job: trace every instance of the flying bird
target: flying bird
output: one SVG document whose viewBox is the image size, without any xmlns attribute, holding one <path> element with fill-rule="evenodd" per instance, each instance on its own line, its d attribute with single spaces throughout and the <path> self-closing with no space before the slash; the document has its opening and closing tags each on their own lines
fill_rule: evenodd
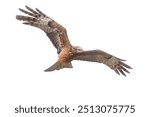
<svg viewBox="0 0 150 117">
<path fill-rule="evenodd" d="M 124 60 L 114 56 L 108 53 L 101 50 L 90 50 L 86 51 L 81 48 L 82 47 L 77 46 L 73 46 L 70 42 L 68 38 L 66 29 L 58 23 L 49 17 L 37 8 L 34 10 L 31 8 L 27 6 L 25 6 L 27 10 L 26 10 L 19 8 L 20 11 L 28 15 L 29 16 L 20 15 L 16 15 L 16 19 L 24 21 L 23 24 L 28 25 L 39 28 L 40 29 L 44 31 L 54 46 L 57 50 L 58 58 L 56 62 L 52 66 L 45 70 L 46 71 L 51 71 L 58 70 L 64 68 L 73 68 L 72 63 L 70 63 L 74 60 L 80 60 L 92 62 L 102 63 L 106 65 L 113 70 L 119 75 L 121 74 L 125 76 L 126 76 L 125 72 L 127 73 L 131 73 L 126 69 L 132 69 L 131 67 L 123 62 Z"/>
</svg>

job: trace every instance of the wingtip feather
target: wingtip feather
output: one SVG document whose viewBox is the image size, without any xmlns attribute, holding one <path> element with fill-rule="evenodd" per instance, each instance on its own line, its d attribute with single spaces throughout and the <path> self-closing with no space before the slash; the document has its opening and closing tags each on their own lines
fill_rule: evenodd
<svg viewBox="0 0 150 117">
<path fill-rule="evenodd" d="M 25 5 L 25 8 L 28 8 L 26 9 L 31 8 L 29 6 Z"/>
<path fill-rule="evenodd" d="M 21 16 L 20 15 L 16 15 L 16 19 L 19 20 L 21 20 Z"/>
</svg>

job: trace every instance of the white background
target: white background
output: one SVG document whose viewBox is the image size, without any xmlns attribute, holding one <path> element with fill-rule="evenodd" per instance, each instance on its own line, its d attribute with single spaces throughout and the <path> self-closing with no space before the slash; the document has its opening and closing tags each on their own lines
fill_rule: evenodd
<svg viewBox="0 0 150 117">
<path fill-rule="evenodd" d="M 148 40 L 150 39 L 150 4 L 148 0 L 81 0 L 39 0 L 41 1 L 33 0 L 6 0 L 0 3 L 0 83 L 0 116 L 7 117 L 50 117 L 48 116 L 57 117 L 76 117 L 80 116 L 85 117 L 96 117 L 100 116 L 123 117 L 148 117 L 150 108 L 150 99 L 149 92 L 150 94 L 149 67 L 150 63 L 149 48 L 150 44 Z M 46 73 L 42 71 L 52 65 L 57 59 L 56 51 L 49 40 L 44 33 L 40 30 L 29 26 L 25 26 L 15 19 L 15 15 L 21 14 L 18 10 L 19 7 L 24 8 L 25 4 L 33 8 L 37 7 L 49 16 L 62 25 L 67 29 L 68 35 L 70 40 L 73 45 L 78 45 L 85 49 L 100 49 L 119 57 L 128 60 L 125 62 L 134 68 L 130 70 L 131 74 L 127 74 L 127 77 L 117 75 L 117 74 L 106 66 L 102 64 L 86 62 L 72 61 L 74 69 L 64 69 L 57 71 Z M 132 114 L 112 114 L 114 113 L 106 114 L 77 114 L 77 112 L 73 112 L 72 114 L 15 114 L 14 108 L 20 105 L 29 107 L 30 106 L 37 106 L 41 107 L 48 106 L 62 106 L 67 105 L 73 108 L 77 108 L 78 105 L 85 105 L 83 104 L 94 105 L 120 104 L 135 105 L 136 113 Z"/>
</svg>

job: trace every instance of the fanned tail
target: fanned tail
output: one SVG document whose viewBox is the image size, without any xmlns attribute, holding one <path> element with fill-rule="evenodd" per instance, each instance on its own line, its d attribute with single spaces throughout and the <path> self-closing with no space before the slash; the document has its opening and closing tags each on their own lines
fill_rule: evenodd
<svg viewBox="0 0 150 117">
<path fill-rule="evenodd" d="M 56 63 L 52 65 L 52 66 L 45 70 L 43 71 L 48 72 L 61 69 L 66 68 L 73 68 L 71 62 L 65 63 L 56 62 Z"/>
</svg>

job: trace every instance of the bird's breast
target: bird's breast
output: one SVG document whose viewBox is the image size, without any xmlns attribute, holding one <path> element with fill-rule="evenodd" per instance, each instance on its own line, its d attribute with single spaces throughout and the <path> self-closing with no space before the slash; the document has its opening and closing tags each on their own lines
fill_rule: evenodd
<svg viewBox="0 0 150 117">
<path fill-rule="evenodd" d="M 64 47 L 66 48 L 63 48 L 59 55 L 59 61 L 61 61 L 66 62 L 71 60 L 72 52 L 70 48 Z"/>
</svg>

